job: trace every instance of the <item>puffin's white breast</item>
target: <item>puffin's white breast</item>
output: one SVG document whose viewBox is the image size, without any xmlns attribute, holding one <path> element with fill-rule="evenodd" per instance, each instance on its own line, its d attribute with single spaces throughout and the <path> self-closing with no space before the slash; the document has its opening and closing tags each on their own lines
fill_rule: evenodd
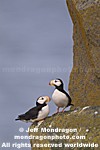
<svg viewBox="0 0 100 150">
<path fill-rule="evenodd" d="M 30 122 L 34 122 L 33 123 L 36 121 L 37 121 L 41 120 L 47 117 L 50 111 L 49 106 L 47 105 L 45 106 L 40 110 L 36 119 L 30 119 L 29 123 Z"/>
<path fill-rule="evenodd" d="M 48 115 L 50 111 L 49 108 L 49 106 L 48 105 L 44 106 L 41 110 L 41 112 L 40 110 L 37 118 L 42 119 L 46 118 Z"/>
<path fill-rule="evenodd" d="M 68 102 L 68 97 L 62 92 L 56 89 L 55 89 L 53 93 L 52 98 L 55 104 L 59 107 L 63 107 L 67 106 Z"/>
</svg>

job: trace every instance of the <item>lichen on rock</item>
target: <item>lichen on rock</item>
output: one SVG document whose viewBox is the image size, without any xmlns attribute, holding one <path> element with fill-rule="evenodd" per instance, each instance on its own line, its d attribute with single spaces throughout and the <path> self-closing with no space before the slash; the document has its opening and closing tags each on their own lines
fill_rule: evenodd
<svg viewBox="0 0 100 150">
<path fill-rule="evenodd" d="M 56 135 L 60 136 L 67 135 L 65 136 L 69 135 L 70 137 L 74 136 L 77 137 L 81 137 L 80 139 L 63 139 L 45 140 L 31 140 L 31 145 L 34 145 L 34 143 L 44 144 L 46 143 L 50 144 L 51 143 L 62 143 L 62 148 L 61 146 L 60 150 L 64 150 L 68 149 L 71 150 L 71 148 L 68 148 L 64 147 L 64 143 L 68 143 L 72 144 L 77 143 L 96 143 L 100 144 L 100 133 L 99 135 L 100 129 L 100 107 L 92 107 L 90 106 L 85 109 L 81 108 L 78 108 L 77 111 L 71 111 L 57 114 L 47 118 L 39 127 L 39 132 L 35 133 L 29 133 L 29 135 L 42 136 L 52 136 Z M 52 129 L 50 128 L 57 129 L 55 128 L 64 129 L 77 129 L 77 132 L 71 132 L 67 134 L 68 133 L 56 132 L 57 133 L 49 132 L 43 133 L 41 132 L 41 128 L 47 128 Z M 54 147 L 50 148 L 41 148 L 33 147 L 32 150 L 39 150 L 37 149 L 44 150 L 54 150 L 59 149 Z M 75 150 L 80 150 L 81 149 L 79 148 L 76 147 Z M 30 128 L 30 129 L 35 127 L 33 124 Z M 82 139 L 82 135 L 83 136 L 85 136 L 85 139 Z M 81 150 L 85 150 L 87 148 L 81 148 L 82 149 Z M 87 149 L 89 150 L 92 149 L 88 147 Z M 97 113 L 95 115 L 95 112 L 99 112 Z M 96 148 L 93 149 L 96 150 Z"/>
<path fill-rule="evenodd" d="M 79 106 L 93 105 L 94 106 L 100 105 L 100 101 L 99 103 L 100 97 L 100 1 L 98 0 L 66 0 L 71 17 L 74 25 L 73 34 L 74 45 L 73 50 L 74 55 L 73 58 L 73 68 L 71 73 L 70 78 L 69 88 L 70 94 L 76 107 Z"/>
</svg>

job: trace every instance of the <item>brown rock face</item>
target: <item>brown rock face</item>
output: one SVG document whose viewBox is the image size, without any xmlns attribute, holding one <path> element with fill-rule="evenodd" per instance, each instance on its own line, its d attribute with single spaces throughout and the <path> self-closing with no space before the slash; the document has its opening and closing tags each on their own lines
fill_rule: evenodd
<svg viewBox="0 0 100 150">
<path fill-rule="evenodd" d="M 32 148 L 32 150 L 99 150 L 99 147 L 87 147 L 81 146 L 83 147 L 77 147 L 77 146 L 73 148 L 71 147 L 65 147 L 65 145 L 66 143 L 71 144 L 82 143 L 86 144 L 87 143 L 94 143 L 100 145 L 100 107 L 98 106 L 94 106 L 85 108 L 87 107 L 81 109 L 79 108 L 78 110 L 61 113 L 59 113 L 53 116 L 49 117 L 39 126 L 38 131 L 39 132 L 31 132 L 30 131 L 29 136 L 33 137 L 31 136 L 35 137 L 34 140 L 30 140 Z M 50 132 L 52 131 L 46 132 L 41 132 L 42 127 L 43 128 L 50 129 L 77 129 L 77 132 L 64 133 L 60 132 Z M 49 147 L 45 147 L 45 144 L 62 144 L 60 148 L 59 146 L 57 147 L 53 146 Z M 49 138 L 51 137 L 61 136 L 65 136 L 63 135 L 71 137 L 69 138 L 65 139 L 63 138 L 53 138 L 53 140 Z M 33 126 L 32 124 L 30 127 L 30 130 L 35 128 L 34 124 Z M 36 137 L 44 137 L 43 140 L 39 138 Z M 77 137 L 74 140 L 72 137 L 73 136 Z M 38 147 L 38 144 L 42 145 L 40 146 L 42 147 Z M 85 136 L 85 138 L 82 138 L 82 136 Z M 79 135 L 80 138 L 78 138 Z M 50 137 L 48 138 L 45 137 Z M 37 143 L 37 147 L 36 145 Z M 42 146 L 43 144 L 43 148 Z"/>
<path fill-rule="evenodd" d="M 73 34 L 74 45 L 73 50 L 74 55 L 73 60 L 73 68 L 70 77 L 69 89 L 71 97 L 72 97 L 75 107 L 80 106 L 92 105 L 97 106 L 95 105 L 100 105 L 100 0 L 66 0 L 69 11 L 74 25 Z"/>
</svg>

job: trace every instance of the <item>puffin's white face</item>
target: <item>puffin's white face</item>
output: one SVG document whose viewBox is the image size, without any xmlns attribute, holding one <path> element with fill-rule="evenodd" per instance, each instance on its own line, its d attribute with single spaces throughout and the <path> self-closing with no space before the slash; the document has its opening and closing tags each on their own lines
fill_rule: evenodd
<svg viewBox="0 0 100 150">
<path fill-rule="evenodd" d="M 39 104 L 47 103 L 51 100 L 49 96 L 42 96 L 38 98 L 37 101 Z"/>
<path fill-rule="evenodd" d="M 49 85 L 54 86 L 60 87 L 59 86 L 63 83 L 58 79 L 54 79 L 56 80 L 51 80 L 49 84 Z"/>
</svg>

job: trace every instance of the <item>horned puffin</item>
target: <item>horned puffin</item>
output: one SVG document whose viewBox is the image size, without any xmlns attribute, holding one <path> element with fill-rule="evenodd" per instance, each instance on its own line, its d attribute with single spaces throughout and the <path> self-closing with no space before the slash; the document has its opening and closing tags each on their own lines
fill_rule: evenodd
<svg viewBox="0 0 100 150">
<path fill-rule="evenodd" d="M 33 123 L 37 121 L 37 122 L 45 119 L 48 115 L 50 111 L 49 109 L 48 102 L 51 100 L 50 97 L 46 96 L 42 96 L 38 98 L 36 102 L 36 106 L 32 108 L 24 114 L 18 115 L 18 118 L 14 120 L 17 120 L 15 121 L 19 120 L 27 122 L 32 122 Z"/>
<path fill-rule="evenodd" d="M 49 83 L 50 86 L 55 86 L 55 89 L 52 95 L 52 99 L 56 105 L 57 107 L 57 112 L 56 113 L 60 112 L 59 111 L 59 108 L 63 108 L 62 112 L 64 112 L 65 108 L 72 105 L 73 107 L 73 104 L 71 104 L 71 100 L 72 101 L 70 96 L 69 95 L 64 89 L 64 85 L 62 80 L 57 78 L 58 79 L 51 80 Z"/>
</svg>

